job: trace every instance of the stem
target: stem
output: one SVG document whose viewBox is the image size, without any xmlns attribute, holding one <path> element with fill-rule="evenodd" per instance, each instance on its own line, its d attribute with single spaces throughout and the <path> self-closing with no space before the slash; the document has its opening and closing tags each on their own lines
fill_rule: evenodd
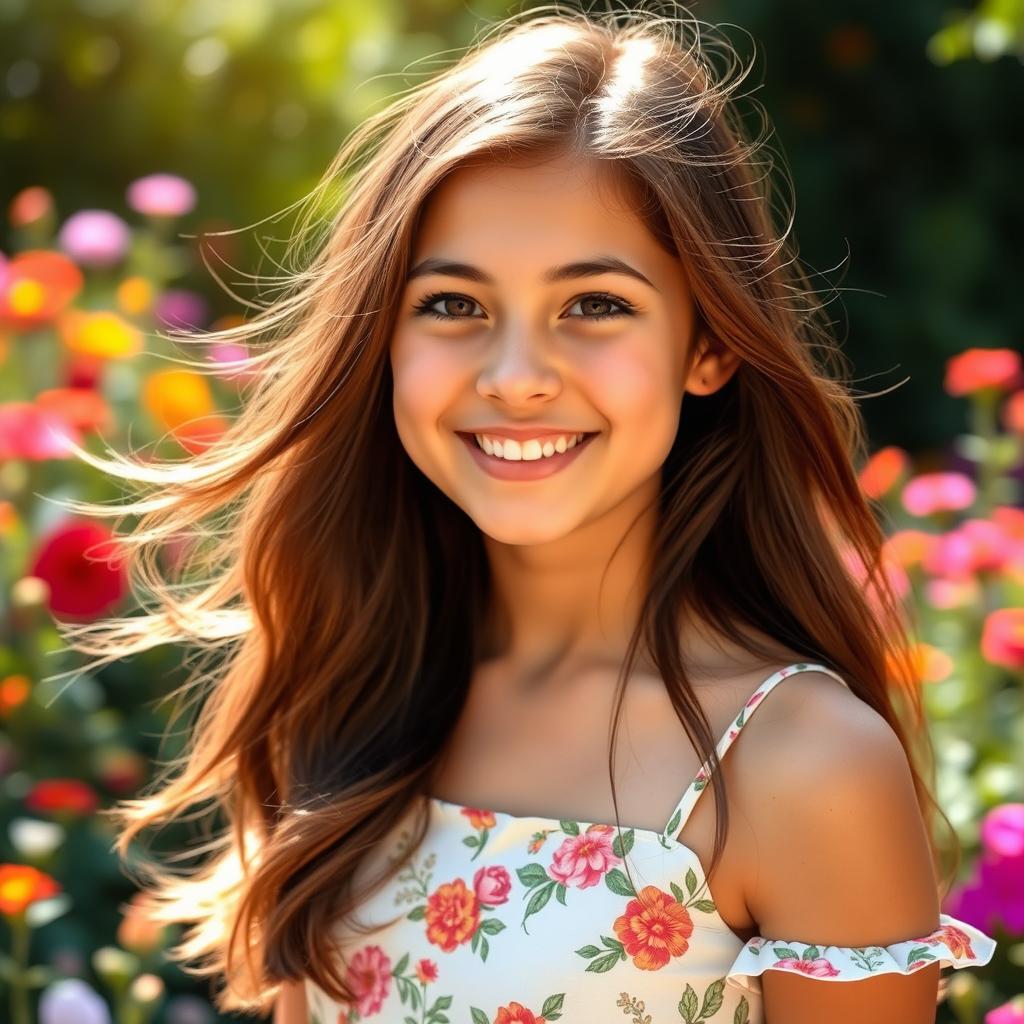
<svg viewBox="0 0 1024 1024">
<path fill-rule="evenodd" d="M 11 918 L 13 958 L 15 962 L 15 967 L 11 981 L 11 1016 L 12 1024 L 31 1024 L 28 987 L 26 983 L 26 973 L 28 968 L 30 931 L 23 912 Z"/>
</svg>

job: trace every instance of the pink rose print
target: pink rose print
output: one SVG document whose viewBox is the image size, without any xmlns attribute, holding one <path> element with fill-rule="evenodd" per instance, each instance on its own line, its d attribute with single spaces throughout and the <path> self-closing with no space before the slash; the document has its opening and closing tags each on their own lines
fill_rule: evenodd
<svg viewBox="0 0 1024 1024">
<path fill-rule="evenodd" d="M 391 962 L 389 958 L 379 945 L 370 945 L 358 951 L 352 958 L 345 979 L 357 999 L 357 1009 L 362 1018 L 379 1012 L 390 990 Z"/>
<path fill-rule="evenodd" d="M 797 958 L 790 958 L 778 960 L 772 966 L 788 970 L 792 970 L 813 977 L 836 977 L 840 972 L 826 958 L 821 957 L 811 960 L 804 960 Z"/>
<path fill-rule="evenodd" d="M 552 878 L 565 885 L 584 889 L 598 884 L 609 870 L 623 861 L 612 851 L 612 836 L 616 829 L 609 825 L 591 825 L 585 833 L 567 837 L 555 853 L 548 872 Z"/>
<path fill-rule="evenodd" d="M 474 890 L 478 901 L 482 904 L 494 906 L 507 902 L 511 885 L 511 879 L 507 870 L 503 866 L 495 865 L 478 869 L 473 880 Z"/>
</svg>

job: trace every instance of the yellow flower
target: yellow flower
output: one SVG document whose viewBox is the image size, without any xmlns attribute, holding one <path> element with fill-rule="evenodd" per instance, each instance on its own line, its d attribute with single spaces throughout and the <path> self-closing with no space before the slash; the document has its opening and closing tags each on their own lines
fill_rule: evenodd
<svg viewBox="0 0 1024 1024">
<path fill-rule="evenodd" d="M 116 312 L 105 310 L 92 311 L 68 311 L 61 320 L 61 334 L 66 347 L 77 353 L 100 358 L 125 358 L 137 355 L 143 349 L 143 336 L 137 329 Z"/>
</svg>

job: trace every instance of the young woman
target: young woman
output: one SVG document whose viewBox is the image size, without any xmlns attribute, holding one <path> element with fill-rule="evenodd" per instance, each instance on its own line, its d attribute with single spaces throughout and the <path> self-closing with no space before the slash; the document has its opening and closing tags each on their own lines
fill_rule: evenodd
<svg viewBox="0 0 1024 1024">
<path fill-rule="evenodd" d="M 406 93 L 355 132 L 311 199 L 337 189 L 341 206 L 290 290 L 251 323 L 211 337 L 267 341 L 248 363 L 257 379 L 228 435 L 185 467 L 87 459 L 110 473 L 157 482 L 155 499 L 124 507 L 140 514 L 133 562 L 164 607 L 81 631 L 77 646 L 107 659 L 170 640 L 230 647 L 209 681 L 188 749 L 147 796 L 117 808 L 122 857 L 142 828 L 178 818 L 199 802 L 227 817 L 198 869 L 140 862 L 159 919 L 191 925 L 174 954 L 191 972 L 222 980 L 217 1007 L 314 1022 L 683 1021 L 788 1024 L 934 1021 L 941 969 L 988 963 L 992 938 L 942 913 L 929 750 L 904 613 L 881 564 L 882 531 L 856 480 L 864 432 L 825 319 L 786 237 L 774 224 L 760 141 L 745 139 L 733 103 L 738 63 L 716 78 L 711 57 L 730 48 L 707 27 L 684 18 L 534 12 L 507 20 L 442 74 Z M 184 535 L 211 536 L 201 521 L 218 515 L 215 547 L 195 547 L 193 593 L 163 582 L 145 552 Z"/>
</svg>

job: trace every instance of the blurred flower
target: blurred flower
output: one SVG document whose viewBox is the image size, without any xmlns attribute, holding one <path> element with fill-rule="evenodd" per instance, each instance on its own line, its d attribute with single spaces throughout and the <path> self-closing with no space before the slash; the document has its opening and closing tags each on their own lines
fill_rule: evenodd
<svg viewBox="0 0 1024 1024">
<path fill-rule="evenodd" d="M 70 947 L 63 947 L 53 950 L 50 956 L 50 965 L 60 974 L 66 976 L 78 976 L 84 973 L 86 965 L 82 953 L 77 949 Z"/>
<path fill-rule="evenodd" d="M 88 388 L 99 389 L 105 361 L 99 357 L 78 353 L 71 353 L 65 365 L 65 385 L 69 387 Z"/>
<path fill-rule="evenodd" d="M 47 856 L 59 848 L 66 835 L 65 829 L 59 823 L 23 817 L 13 819 L 9 826 L 8 832 L 12 845 L 19 854 L 26 859 L 35 859 Z"/>
<path fill-rule="evenodd" d="M 156 173 L 135 180 L 128 187 L 126 194 L 127 203 L 135 211 L 150 216 L 177 217 L 186 214 L 194 208 L 196 200 L 196 191 L 192 184 L 182 177 L 167 173 Z"/>
<path fill-rule="evenodd" d="M 113 310 L 70 310 L 60 320 L 60 333 L 65 346 L 72 352 L 97 358 L 109 359 L 133 357 L 143 350 L 143 337 L 141 331 Z"/>
<path fill-rule="evenodd" d="M 162 948 L 165 938 L 166 926 L 152 917 L 153 906 L 152 899 L 147 893 L 136 892 L 127 904 L 122 904 L 120 908 L 123 916 L 116 933 L 117 942 L 127 950 L 141 956 L 148 954 Z"/>
<path fill-rule="evenodd" d="M 937 512 L 963 509 L 971 505 L 975 499 L 976 489 L 974 482 L 964 474 L 953 472 L 935 472 L 920 475 L 908 482 L 902 492 L 902 502 L 905 509 L 914 516 L 925 516 Z"/>
<path fill-rule="evenodd" d="M 195 995 L 177 995 L 170 999 L 165 1009 L 165 1024 L 213 1024 L 215 1018 L 212 1008 L 203 1000 Z"/>
<path fill-rule="evenodd" d="M 12 226 L 19 228 L 25 227 L 53 213 L 54 207 L 52 195 L 47 189 L 41 186 L 29 186 L 16 193 L 8 207 L 8 219 Z"/>
<path fill-rule="evenodd" d="M 0 499 L 0 538 L 10 536 L 17 525 L 18 521 L 17 509 L 12 501 L 4 499 Z"/>
<path fill-rule="evenodd" d="M 131 981 L 139 972 L 141 959 L 135 954 L 108 944 L 96 950 L 92 956 L 92 963 L 95 971 L 112 991 L 117 994 L 124 992 Z"/>
<path fill-rule="evenodd" d="M 987 1012 L 984 1019 L 984 1024 L 1024 1024 L 1024 994 L 1020 994 Z"/>
<path fill-rule="evenodd" d="M 1021 371 L 1021 356 L 1013 350 L 1005 348 L 991 349 L 971 348 L 947 361 L 944 385 L 946 392 L 954 396 L 964 396 L 985 388 L 1004 389 L 1013 385 Z"/>
<path fill-rule="evenodd" d="M 39 1024 L 110 1024 L 111 1016 L 106 1003 L 99 994 L 84 981 L 78 978 L 66 978 L 54 982 L 44 990 L 39 1000 L 38 1017 Z"/>
<path fill-rule="evenodd" d="M 7 718 L 13 710 L 21 706 L 28 697 L 31 691 L 31 686 L 28 677 L 20 674 L 12 674 L 0 679 L 0 718 Z"/>
<path fill-rule="evenodd" d="M 109 267 L 121 261 L 127 253 L 131 239 L 131 232 L 127 223 L 117 215 L 109 211 L 98 209 L 86 209 L 74 213 L 65 221 L 58 234 L 58 243 L 63 251 L 82 266 L 97 268 Z"/>
<path fill-rule="evenodd" d="M 982 852 L 971 878 L 950 892 L 947 912 L 983 929 L 993 930 L 997 921 L 1002 923 L 1010 934 L 1024 934 L 1024 803 L 1008 803 L 995 807 L 987 813 L 981 827 Z"/>
<path fill-rule="evenodd" d="M 860 24 L 846 23 L 834 27 L 827 36 L 825 42 L 825 54 L 834 67 L 842 69 L 856 69 L 868 63 L 874 55 L 876 49 L 874 39 L 870 32 Z"/>
<path fill-rule="evenodd" d="M 861 487 L 867 497 L 877 499 L 885 495 L 905 473 L 909 465 L 909 457 L 904 450 L 895 446 L 887 446 L 877 451 L 869 458 L 859 475 Z"/>
<path fill-rule="evenodd" d="M 932 607 L 942 610 L 954 610 L 971 606 L 979 599 L 980 589 L 976 580 L 972 578 L 967 580 L 953 580 L 942 577 L 937 577 L 927 581 L 924 586 L 925 598 Z"/>
<path fill-rule="evenodd" d="M 0 404 L 0 462 L 11 459 L 21 459 L 36 461 L 69 457 L 69 453 L 63 442 L 69 439 L 80 444 L 82 439 L 77 427 L 67 422 L 61 413 L 29 401 L 13 401 Z"/>
<path fill-rule="evenodd" d="M 213 397 L 206 379 L 197 373 L 188 370 L 172 369 L 153 373 L 145 381 L 141 396 L 142 404 L 158 424 L 167 429 L 176 430 L 190 421 L 215 412 Z"/>
<path fill-rule="evenodd" d="M 2 294 L 5 288 L 8 277 L 8 261 L 5 255 L 0 251 L 0 294 Z"/>
<path fill-rule="evenodd" d="M 207 301 L 199 294 L 185 289 L 167 289 L 159 298 L 154 309 L 154 316 L 158 323 L 165 327 L 179 329 L 197 329 L 206 324 L 209 316 Z"/>
<path fill-rule="evenodd" d="M 27 250 L 12 256 L 6 267 L 6 285 L 0 292 L 0 324 L 16 330 L 29 330 L 51 322 L 66 308 L 82 289 L 85 280 L 81 270 L 64 254 L 48 250 Z"/>
<path fill-rule="evenodd" d="M 913 681 L 925 684 L 942 681 L 950 676 L 955 666 L 951 657 L 939 648 L 924 642 L 912 644 L 910 652 L 914 663 L 914 672 Z M 897 664 L 889 661 L 887 668 L 889 679 L 898 680 L 902 678 L 901 670 Z"/>
<path fill-rule="evenodd" d="M 155 287 L 149 279 L 139 275 L 128 277 L 121 281 L 117 288 L 116 295 L 117 303 L 121 311 L 130 315 L 139 315 L 150 309 L 153 304 L 155 293 Z"/>
<path fill-rule="evenodd" d="M 31 866 L 7 863 L 0 865 L 0 913 L 13 916 L 21 914 L 34 902 L 52 897 L 62 891 L 61 885 L 51 876 Z"/>
<path fill-rule="evenodd" d="M 937 535 L 916 529 L 897 530 L 883 541 L 883 553 L 884 557 L 907 569 L 921 563 L 937 539 Z"/>
<path fill-rule="evenodd" d="M 1015 392 L 1007 399 L 1002 409 L 1002 421 L 1007 431 L 1016 434 L 1024 434 L 1024 389 Z"/>
<path fill-rule="evenodd" d="M 218 377 L 224 380 L 240 383 L 253 379 L 259 375 L 260 371 L 258 366 L 252 363 L 246 363 L 251 357 L 247 347 L 240 344 L 222 342 L 211 344 L 207 350 L 213 361 L 219 367 L 216 371 Z M 213 324 L 215 330 L 219 321 Z"/>
<path fill-rule="evenodd" d="M 191 421 L 183 424 L 173 430 L 175 438 L 182 447 L 192 455 L 198 454 L 218 441 L 230 427 L 230 422 L 223 416 L 215 415 L 206 417 L 200 421 Z"/>
<path fill-rule="evenodd" d="M 121 747 L 104 747 L 97 755 L 96 774 L 104 786 L 112 792 L 120 795 L 135 791 L 144 780 L 146 773 L 146 762 L 137 752 Z"/>
<path fill-rule="evenodd" d="M 110 557 L 121 553 L 119 541 L 104 526 L 93 522 L 69 522 L 59 526 L 42 540 L 32 562 L 30 573 L 46 581 L 50 588 L 48 605 L 52 614 L 83 619 L 95 619 L 121 599 L 127 587 L 122 560 Z"/>
<path fill-rule="evenodd" d="M 143 973 L 132 980 L 129 990 L 131 998 L 137 1003 L 145 1005 L 154 1003 L 164 994 L 165 986 L 161 978 L 153 973 Z"/>
<path fill-rule="evenodd" d="M 110 430 L 113 425 L 113 416 L 111 408 L 102 394 L 92 387 L 60 387 L 45 390 L 37 394 L 34 401 L 36 407 L 62 414 L 65 420 L 81 431 L 86 432 Z"/>
<path fill-rule="evenodd" d="M 928 573 L 953 579 L 963 579 L 981 571 L 998 572 L 1012 553 L 1016 545 L 1013 539 L 1005 534 L 998 524 L 989 520 L 974 518 L 963 522 L 956 529 L 939 536 L 923 559 L 923 566 Z"/>
<path fill-rule="evenodd" d="M 985 617 L 981 641 L 981 651 L 987 662 L 1014 670 L 1024 669 L 1024 608 L 1014 608 L 995 609 Z"/>
<path fill-rule="evenodd" d="M 53 778 L 40 781 L 34 785 L 25 798 L 25 804 L 28 809 L 40 813 L 68 813 L 83 816 L 93 814 L 99 802 L 95 792 L 90 786 L 80 780 L 72 778 Z"/>
</svg>

